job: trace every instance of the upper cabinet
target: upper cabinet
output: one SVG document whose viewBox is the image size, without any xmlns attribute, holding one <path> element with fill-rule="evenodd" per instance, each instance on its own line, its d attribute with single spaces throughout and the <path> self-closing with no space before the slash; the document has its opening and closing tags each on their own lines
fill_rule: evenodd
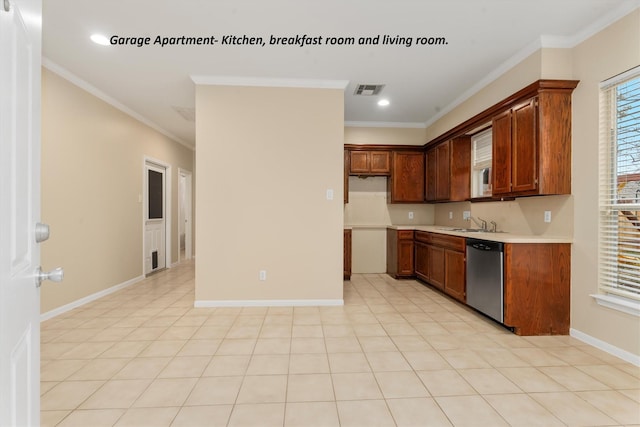
<svg viewBox="0 0 640 427">
<path fill-rule="evenodd" d="M 423 203 L 425 191 L 425 156 L 423 151 L 392 151 L 392 160 L 391 175 L 388 181 L 388 197 L 387 201 L 390 203 Z"/>
<path fill-rule="evenodd" d="M 429 202 L 463 201 L 469 198 L 470 188 L 470 137 L 464 136 L 443 142 L 426 151 L 426 172 L 425 176 L 426 182 L 425 200 Z"/>
<path fill-rule="evenodd" d="M 492 164 L 487 185 L 492 187 L 492 198 L 499 199 L 536 195 L 571 194 L 571 94 L 579 82 L 572 80 L 539 80 L 526 87 L 450 130 L 427 144 L 427 182 L 426 201 L 452 201 L 465 199 L 460 197 L 470 190 L 469 180 L 470 172 L 459 158 L 460 151 L 456 154 L 453 142 L 472 133 L 481 126 L 490 123 L 492 130 Z M 444 198 L 447 188 L 439 188 L 438 173 L 443 173 L 449 166 L 451 180 L 449 197 Z M 450 156 L 448 165 L 441 162 L 441 157 L 446 157 L 446 145 L 449 144 Z M 461 190 L 460 194 L 454 194 L 454 188 Z M 467 165 L 471 162 L 465 159 Z"/>
<path fill-rule="evenodd" d="M 350 160 L 350 153 L 348 150 L 344 150 L 344 163 L 343 168 L 344 166 L 343 181 L 343 193 L 344 197 L 343 202 L 344 204 L 348 203 L 349 199 L 349 182 Z"/>
<path fill-rule="evenodd" d="M 388 176 L 390 173 L 390 151 L 371 151 L 350 151 L 350 166 L 349 173 L 352 175 L 377 175 Z"/>
<path fill-rule="evenodd" d="M 541 90 L 537 95 L 512 107 L 493 118 L 493 196 L 502 196 L 571 194 L 571 91 L 561 90 Z"/>
</svg>

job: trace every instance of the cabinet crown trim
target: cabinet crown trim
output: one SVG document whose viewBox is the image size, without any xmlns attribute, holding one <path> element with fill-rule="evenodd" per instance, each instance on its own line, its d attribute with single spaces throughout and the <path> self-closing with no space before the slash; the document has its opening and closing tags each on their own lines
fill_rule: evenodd
<svg viewBox="0 0 640 427">
<path fill-rule="evenodd" d="M 470 131 L 491 120 L 492 117 L 501 113 L 509 109 L 515 105 L 542 92 L 551 91 L 558 91 L 571 93 L 577 86 L 580 80 L 563 80 L 541 79 L 518 91 L 453 128 L 425 144 L 425 147 L 429 147 L 434 146 L 442 142 Z"/>
</svg>

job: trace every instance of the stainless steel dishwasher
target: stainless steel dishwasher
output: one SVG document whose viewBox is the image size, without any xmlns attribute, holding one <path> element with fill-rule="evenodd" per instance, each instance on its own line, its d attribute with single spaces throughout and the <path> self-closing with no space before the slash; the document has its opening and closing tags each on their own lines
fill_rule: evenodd
<svg viewBox="0 0 640 427">
<path fill-rule="evenodd" d="M 503 283 L 504 247 L 503 243 L 476 239 L 467 238 L 466 273 L 467 282 L 466 289 L 466 303 L 490 317 L 502 323 L 504 311 L 503 292 Z"/>
</svg>

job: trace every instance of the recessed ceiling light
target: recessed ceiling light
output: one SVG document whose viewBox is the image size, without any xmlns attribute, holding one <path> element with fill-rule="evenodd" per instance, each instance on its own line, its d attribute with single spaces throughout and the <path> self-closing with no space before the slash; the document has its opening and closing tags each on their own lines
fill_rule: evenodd
<svg viewBox="0 0 640 427">
<path fill-rule="evenodd" d="M 378 101 L 378 105 L 381 106 L 387 106 L 391 103 L 386 99 L 382 99 Z"/>
<path fill-rule="evenodd" d="M 93 34 L 89 37 L 93 42 L 97 44 L 106 46 L 110 45 L 110 42 L 108 38 L 103 35 L 99 34 Z"/>
</svg>

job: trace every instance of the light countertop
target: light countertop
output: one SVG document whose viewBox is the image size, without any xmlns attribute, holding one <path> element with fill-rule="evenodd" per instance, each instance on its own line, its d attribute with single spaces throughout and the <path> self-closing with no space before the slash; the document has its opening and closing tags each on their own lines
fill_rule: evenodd
<svg viewBox="0 0 640 427">
<path fill-rule="evenodd" d="M 495 233 L 489 232 L 470 232 L 454 231 L 450 229 L 458 227 L 432 225 L 391 225 L 386 227 L 388 228 L 399 230 L 410 230 L 432 232 L 468 238 L 472 238 L 507 243 L 572 243 L 572 237 L 560 236 L 534 235 L 528 235 L 504 232 Z"/>
</svg>

